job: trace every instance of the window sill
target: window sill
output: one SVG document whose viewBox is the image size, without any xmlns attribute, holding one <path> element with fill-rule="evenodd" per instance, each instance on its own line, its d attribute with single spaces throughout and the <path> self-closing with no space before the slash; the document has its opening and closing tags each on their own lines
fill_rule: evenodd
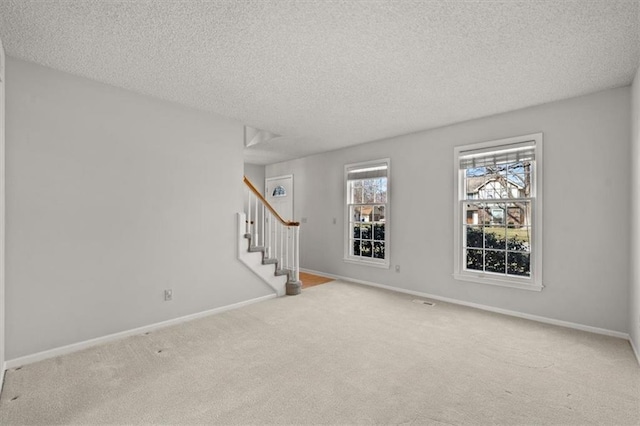
<svg viewBox="0 0 640 426">
<path fill-rule="evenodd" d="M 347 263 L 359 265 L 363 266 L 367 266 L 384 269 L 389 269 L 391 263 L 387 262 L 376 262 L 356 259 L 350 258 L 343 258 L 344 262 Z"/>
<path fill-rule="evenodd" d="M 541 291 L 544 287 L 543 285 L 532 282 L 532 283 L 506 279 L 498 279 L 481 273 L 477 274 L 465 273 L 454 273 L 453 275 L 454 279 L 464 281 L 507 287 L 531 291 Z"/>
</svg>

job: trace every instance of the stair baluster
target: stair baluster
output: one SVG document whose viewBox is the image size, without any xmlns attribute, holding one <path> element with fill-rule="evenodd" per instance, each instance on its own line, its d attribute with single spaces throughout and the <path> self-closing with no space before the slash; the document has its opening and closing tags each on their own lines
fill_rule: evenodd
<svg viewBox="0 0 640 426">
<path fill-rule="evenodd" d="M 275 275 L 287 275 L 286 294 L 291 295 L 299 294 L 301 290 L 301 284 L 299 278 L 299 222 L 284 220 L 245 176 L 244 180 L 246 191 L 245 214 L 247 218 L 247 224 L 245 236 L 249 241 L 248 250 L 252 252 L 262 251 L 262 264 L 275 264 Z"/>
</svg>

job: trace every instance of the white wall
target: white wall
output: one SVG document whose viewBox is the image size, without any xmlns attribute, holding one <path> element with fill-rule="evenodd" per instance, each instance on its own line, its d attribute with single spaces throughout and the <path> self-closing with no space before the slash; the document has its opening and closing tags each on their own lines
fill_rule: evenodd
<svg viewBox="0 0 640 426">
<path fill-rule="evenodd" d="M 2 42 L 0 39 L 0 391 L 2 388 L 4 378 L 5 354 L 5 225 L 5 126 L 5 55 Z"/>
<path fill-rule="evenodd" d="M 265 177 L 265 166 L 261 165 L 245 163 L 244 166 L 244 174 L 254 185 L 262 195 L 264 195 Z"/>
<path fill-rule="evenodd" d="M 292 173 L 296 175 L 295 198 L 295 217 L 305 217 L 309 220 L 301 229 L 301 264 L 304 268 L 539 316 L 622 332 L 627 332 L 629 273 L 629 195 L 630 88 L 625 87 L 554 103 L 304 158 L 267 166 L 267 177 Z M 527 134 L 544 132 L 544 290 L 537 292 L 457 281 L 453 279 L 453 146 Z M 344 203 L 343 164 L 391 157 L 391 264 L 402 266 L 399 272 L 343 263 Z"/>
<path fill-rule="evenodd" d="M 640 362 L 640 260 L 640 213 L 640 67 L 636 74 L 632 88 L 632 128 L 631 141 L 632 183 L 631 192 L 632 196 L 631 223 L 631 276 L 629 296 L 629 316 L 628 320 L 629 326 L 629 333 L 637 356 Z"/>
<path fill-rule="evenodd" d="M 243 126 L 223 118 L 133 93 L 11 58 L 7 61 L 7 176 L 6 359 L 10 359 L 270 294 L 271 290 L 235 259 L 235 213 L 242 208 Z M 173 302 L 163 302 L 163 289 L 173 288 Z"/>
</svg>

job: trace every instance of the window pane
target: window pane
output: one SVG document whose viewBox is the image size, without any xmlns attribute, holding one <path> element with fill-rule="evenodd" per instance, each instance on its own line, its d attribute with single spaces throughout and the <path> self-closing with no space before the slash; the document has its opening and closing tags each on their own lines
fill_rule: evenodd
<svg viewBox="0 0 640 426">
<path fill-rule="evenodd" d="M 512 203 L 508 203 L 506 211 L 506 223 L 509 228 L 516 228 L 520 227 L 524 225 L 526 221 L 525 215 L 525 211 L 522 206 L 523 203 L 518 203 L 516 204 Z"/>
<path fill-rule="evenodd" d="M 478 204 L 477 204 L 481 209 L 479 210 L 480 218 L 480 224 L 483 224 L 487 226 L 491 225 L 492 221 L 491 210 L 491 205 L 482 203 Z"/>
<path fill-rule="evenodd" d="M 506 247 L 505 228 L 500 227 L 490 226 L 484 228 L 484 238 L 485 248 L 502 249 L 503 251 Z"/>
<path fill-rule="evenodd" d="M 510 191 L 509 196 L 512 198 L 525 198 L 531 195 L 531 174 L 532 164 L 528 160 L 527 162 L 518 162 L 509 164 L 507 169 L 506 178 L 510 185 Z"/>
<path fill-rule="evenodd" d="M 506 251 L 485 250 L 485 271 L 489 272 L 504 273 L 506 272 L 505 265 L 505 259 Z"/>
<path fill-rule="evenodd" d="M 467 169 L 465 175 L 465 183 L 466 193 L 468 198 L 495 199 L 507 198 L 510 186 L 505 177 L 507 169 L 507 165 L 499 165 L 490 167 L 482 167 Z"/>
<path fill-rule="evenodd" d="M 503 226 L 505 222 L 505 203 L 479 203 L 478 206 L 483 206 L 483 210 L 480 212 L 482 221 L 486 225 L 499 226 Z"/>
<path fill-rule="evenodd" d="M 497 207 L 492 207 L 490 210 L 491 219 L 491 223 L 493 224 L 497 224 L 501 225 L 504 224 L 505 216 L 505 212 L 503 208 Z"/>
<path fill-rule="evenodd" d="M 482 227 L 478 226 L 467 226 L 466 237 L 466 247 L 476 247 L 483 248 L 483 234 Z"/>
<path fill-rule="evenodd" d="M 360 225 L 356 223 L 357 224 L 352 224 L 353 228 L 353 238 L 358 239 L 361 237 L 360 232 Z"/>
<path fill-rule="evenodd" d="M 478 209 L 474 206 L 476 205 L 469 204 L 466 206 L 465 223 L 472 225 L 470 224 L 477 225 L 479 222 L 479 216 Z"/>
<path fill-rule="evenodd" d="M 503 179 L 497 177 L 491 176 L 491 180 L 485 181 L 479 189 L 479 198 L 484 199 L 497 199 L 506 198 L 508 189 Z"/>
<path fill-rule="evenodd" d="M 514 253 L 510 252 L 508 255 L 508 268 L 507 273 L 512 275 L 525 276 L 530 276 L 530 254 L 526 253 Z"/>
<path fill-rule="evenodd" d="M 362 180 L 363 190 L 363 203 L 373 203 L 375 199 L 375 193 L 377 189 L 376 179 L 368 179 L 363 181 Z"/>
<path fill-rule="evenodd" d="M 483 271 L 483 251 L 475 249 L 466 249 L 466 269 L 478 270 Z"/>
<path fill-rule="evenodd" d="M 373 237 L 372 236 L 371 224 L 361 224 L 360 226 L 361 234 L 361 238 L 364 239 L 369 240 Z"/>
<path fill-rule="evenodd" d="M 384 221 L 385 219 L 385 207 L 383 206 L 375 206 L 373 212 L 373 221 L 379 222 L 380 221 Z"/>
<path fill-rule="evenodd" d="M 361 256 L 366 257 L 372 257 L 372 242 L 370 241 L 362 241 L 361 246 Z"/>
<path fill-rule="evenodd" d="M 530 242 L 531 228 L 529 227 L 524 227 L 520 228 L 509 228 L 507 231 L 508 237 L 507 242 L 507 246 L 508 250 L 529 252 L 531 248 Z"/>
<path fill-rule="evenodd" d="M 387 178 L 380 178 L 376 180 L 378 181 L 377 182 L 375 194 L 374 201 L 378 203 L 386 203 L 387 199 Z"/>
<path fill-rule="evenodd" d="M 372 222 L 373 214 L 373 206 L 361 206 L 360 209 L 360 221 L 363 222 Z"/>
<path fill-rule="evenodd" d="M 465 191 L 467 198 L 472 199 L 479 198 L 478 193 L 481 185 L 484 184 L 485 180 L 483 176 L 484 172 L 484 168 L 480 168 L 476 169 L 467 169 L 465 175 Z"/>
<path fill-rule="evenodd" d="M 373 234 L 373 238 L 374 240 L 383 241 L 385 240 L 385 224 L 383 223 L 376 223 L 375 225 L 374 223 Z"/>
<path fill-rule="evenodd" d="M 361 220 L 361 208 L 358 206 L 352 206 L 351 209 L 351 217 L 353 222 L 360 222 Z"/>
<path fill-rule="evenodd" d="M 374 242 L 374 249 L 373 256 L 374 258 L 383 259 L 385 258 L 385 243 L 383 242 Z"/>
<path fill-rule="evenodd" d="M 360 240 L 353 240 L 352 243 L 353 255 L 358 256 L 360 255 Z"/>
<path fill-rule="evenodd" d="M 357 204 L 362 203 L 362 193 L 363 195 L 362 182 L 360 181 L 351 181 L 349 182 L 350 192 L 350 201 L 348 201 L 352 204 Z"/>
</svg>

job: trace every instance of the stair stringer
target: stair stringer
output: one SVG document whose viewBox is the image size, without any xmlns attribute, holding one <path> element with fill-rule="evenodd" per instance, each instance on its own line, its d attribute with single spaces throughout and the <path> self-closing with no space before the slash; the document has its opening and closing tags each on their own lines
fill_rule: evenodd
<svg viewBox="0 0 640 426">
<path fill-rule="evenodd" d="M 238 259 L 256 275 L 267 284 L 276 292 L 277 296 L 283 296 L 286 292 L 287 275 L 275 275 L 276 264 L 263 264 L 263 251 L 250 252 L 248 249 L 249 240 L 245 238 L 246 226 L 246 213 L 237 213 L 237 253 Z"/>
</svg>

